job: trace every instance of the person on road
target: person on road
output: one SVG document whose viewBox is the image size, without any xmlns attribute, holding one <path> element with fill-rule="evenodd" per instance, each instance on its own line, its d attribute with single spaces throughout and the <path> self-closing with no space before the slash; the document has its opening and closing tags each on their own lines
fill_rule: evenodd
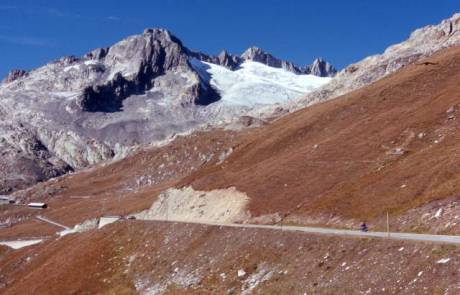
<svg viewBox="0 0 460 295">
<path fill-rule="evenodd" d="M 360 227 L 361 231 L 363 232 L 367 232 L 368 230 L 368 228 L 365 222 L 362 222 L 361 226 Z"/>
</svg>

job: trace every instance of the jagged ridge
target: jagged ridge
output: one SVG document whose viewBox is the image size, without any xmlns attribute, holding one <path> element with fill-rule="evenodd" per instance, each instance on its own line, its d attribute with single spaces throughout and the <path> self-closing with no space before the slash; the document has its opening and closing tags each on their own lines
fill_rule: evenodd
<svg viewBox="0 0 460 295">
<path fill-rule="evenodd" d="M 271 67 L 277 68 L 281 68 L 296 74 L 310 74 L 321 77 L 334 77 L 337 71 L 332 65 L 321 58 L 316 58 L 311 65 L 308 65 L 304 67 L 300 67 L 290 62 L 279 59 L 257 47 L 254 46 L 249 48 L 239 56 L 231 54 L 224 50 L 216 56 L 211 56 L 198 52 L 190 52 L 191 56 L 203 61 L 221 65 L 231 70 L 236 70 L 247 60 L 259 62 Z"/>
</svg>

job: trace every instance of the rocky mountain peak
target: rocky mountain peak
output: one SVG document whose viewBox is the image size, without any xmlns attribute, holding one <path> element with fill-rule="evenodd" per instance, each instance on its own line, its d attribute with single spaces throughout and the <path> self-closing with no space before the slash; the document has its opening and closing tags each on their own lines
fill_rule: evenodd
<svg viewBox="0 0 460 295">
<path fill-rule="evenodd" d="M 316 58 L 310 66 L 309 65 L 310 70 L 310 74 L 312 74 L 321 77 L 334 77 L 337 72 L 337 70 L 329 63 L 321 58 Z"/>
<path fill-rule="evenodd" d="M 237 56 L 230 54 L 225 50 L 223 50 L 217 57 L 217 63 L 232 70 L 234 70 L 238 67 L 241 62 L 241 58 L 240 58 Z"/>
<path fill-rule="evenodd" d="M 90 55 L 96 57 L 103 58 L 103 62 L 106 69 L 108 79 L 103 83 L 89 86 L 84 90 L 77 103 L 82 110 L 92 112 L 112 112 L 121 110 L 123 100 L 129 96 L 142 94 L 153 87 L 155 79 L 179 68 L 185 71 L 193 72 L 188 63 L 188 49 L 185 48 L 180 40 L 165 29 L 157 29 L 149 28 L 144 30 L 143 34 L 131 36 L 107 49 L 106 51 L 101 50 L 93 51 Z M 189 101 L 200 102 L 188 97 L 184 99 Z M 191 90 L 191 96 L 195 95 L 197 90 Z"/>
<path fill-rule="evenodd" d="M 264 56 L 268 55 L 267 53 L 260 48 L 255 46 L 251 46 L 242 53 L 240 57 L 243 59 L 247 60 L 251 60 L 263 57 Z"/>
<path fill-rule="evenodd" d="M 143 33 L 144 35 L 148 34 L 157 35 L 164 35 L 169 36 L 171 35 L 169 31 L 167 29 L 161 28 L 145 28 Z"/>
<path fill-rule="evenodd" d="M 313 63 L 303 68 L 296 65 L 288 61 L 282 60 L 277 58 L 258 47 L 252 46 L 245 51 L 241 56 L 241 60 L 248 60 L 260 62 L 269 66 L 278 68 L 282 68 L 288 71 L 293 72 L 297 74 L 310 74 L 315 75 L 321 77 L 333 77 L 338 72 L 332 65 L 320 58 L 315 59 Z"/>
<path fill-rule="evenodd" d="M 28 71 L 27 71 L 20 69 L 15 69 L 11 71 L 10 72 L 7 76 L 3 81 L 5 83 L 9 83 L 14 81 L 22 77 L 24 77 L 28 75 Z"/>
<path fill-rule="evenodd" d="M 179 44 L 181 47 L 183 46 L 181 40 L 175 36 L 169 31 L 167 29 L 159 28 L 146 28 L 143 33 L 144 36 L 149 36 L 158 41 L 164 43 L 170 42 Z"/>
<path fill-rule="evenodd" d="M 255 46 L 253 46 L 249 48 L 240 56 L 242 60 L 249 60 L 263 63 L 269 66 L 279 68 L 283 67 L 283 61 L 280 60 L 276 58 L 272 55 L 266 52 L 260 48 Z"/>
<path fill-rule="evenodd" d="M 232 55 L 228 53 L 228 51 L 224 49 L 224 50 L 221 51 L 217 56 L 218 59 L 221 60 L 225 60 L 233 57 L 232 56 Z"/>
</svg>

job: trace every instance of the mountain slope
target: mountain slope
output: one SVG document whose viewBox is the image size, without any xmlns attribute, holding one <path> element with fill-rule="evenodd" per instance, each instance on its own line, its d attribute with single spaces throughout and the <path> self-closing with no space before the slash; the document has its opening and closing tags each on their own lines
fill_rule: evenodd
<svg viewBox="0 0 460 295">
<path fill-rule="evenodd" d="M 153 144 L 169 139 L 179 133 L 185 133 L 231 121 L 260 104 L 273 103 L 273 101 L 246 95 L 262 88 L 258 71 L 251 72 L 255 79 L 246 83 L 246 92 L 234 93 L 242 105 L 228 105 L 221 102 L 221 93 L 210 80 L 215 73 L 198 72 L 192 65 L 192 60 L 201 59 L 211 60 L 214 69 L 226 70 L 225 58 L 221 59 L 192 51 L 185 47 L 179 39 L 165 29 L 146 29 L 143 34 L 131 36 L 107 48 L 96 49 L 82 57 L 66 57 L 29 72 L 15 70 L 0 85 L 0 109 L 3 119 L 0 131 L 0 147 L 5 151 L 0 157 L 0 163 L 11 168 L 0 176 L 0 192 L 11 191 L 68 171 L 85 167 L 107 160 L 122 158 L 140 145 Z M 282 69 L 275 69 L 260 63 L 261 75 L 268 71 L 276 71 L 279 77 L 285 77 L 284 81 L 277 84 L 276 91 L 287 92 L 283 99 L 292 99 L 328 82 L 329 78 L 314 77 L 316 82 L 291 91 L 291 80 L 309 80 L 311 75 L 297 75 Z M 20 141 L 27 141 L 29 145 L 41 146 L 40 155 L 29 148 L 24 148 Z M 236 81 L 219 81 L 228 84 Z M 236 63 L 237 68 L 244 63 Z M 263 85 L 267 85 L 270 81 L 265 81 Z"/>
<path fill-rule="evenodd" d="M 372 290 L 372 294 L 452 294 L 458 288 L 459 248 L 448 245 L 395 241 L 330 237 L 253 229 L 246 230 L 178 223 L 123 221 L 108 226 L 102 229 L 49 241 L 40 245 L 6 253 L 0 261 L 2 274 L 0 288 L 3 294 L 71 294 L 84 292 L 91 294 L 259 294 L 278 294 L 302 292 L 310 294 L 363 294 Z"/>
<path fill-rule="evenodd" d="M 250 198 L 249 208 L 253 216 L 278 214 L 288 221 L 301 223 L 358 221 L 362 218 L 378 221 L 388 210 L 396 215 L 436 200 L 447 199 L 455 196 L 458 189 L 458 160 L 455 151 L 458 147 L 458 127 L 457 113 L 460 103 L 459 92 L 460 46 L 440 52 L 428 60 L 407 67 L 400 71 L 369 86 L 329 102 L 316 105 L 285 117 L 248 135 L 226 161 L 218 166 L 210 166 L 195 173 L 178 185 L 185 186 L 191 185 L 197 190 L 209 190 L 234 186 L 238 191 L 245 192 Z M 451 223 L 452 229 L 458 231 L 460 227 L 459 223 Z"/>
<path fill-rule="evenodd" d="M 146 148 L 117 162 L 102 164 L 38 184 L 15 194 L 20 202 L 43 201 L 50 206 L 45 210 L 31 210 L 24 206 L 2 206 L 0 213 L 0 239 L 46 237 L 40 244 L 16 251 L 0 247 L 0 291 L 6 294 L 43 293 L 54 294 L 88 292 L 161 294 L 268 293 L 304 292 L 311 293 L 352 293 L 453 294 L 458 287 L 459 249 L 454 246 L 400 241 L 328 237 L 289 232 L 231 228 L 171 222 L 177 215 L 165 215 L 169 222 L 125 219 L 102 228 L 60 237 L 55 226 L 38 222 L 36 216 L 43 215 L 67 226 L 90 222 L 104 215 L 128 215 L 138 213 L 155 205 L 174 213 L 181 210 L 199 213 L 205 217 L 218 210 L 199 202 L 209 199 L 210 192 L 231 192 L 248 204 L 243 222 L 288 224 L 293 223 L 355 228 L 365 219 L 372 230 L 384 227 L 388 213 L 392 231 L 415 231 L 450 234 L 460 234 L 460 170 L 459 145 L 460 83 L 460 46 L 439 49 L 450 42 L 442 38 L 429 45 L 428 58 L 421 56 L 397 70 L 386 72 L 391 57 L 385 56 L 375 65 L 384 65 L 377 75 L 371 63 L 367 83 L 384 75 L 382 79 L 331 100 L 314 105 L 283 117 L 259 128 L 239 130 L 211 129 L 178 137 L 162 146 Z M 219 86 L 219 75 L 206 78 L 210 71 L 225 71 L 208 64 L 200 79 Z M 50 155 L 43 153 L 40 145 L 21 144 L 24 148 L 41 154 L 46 161 Z M 224 215 L 231 205 L 224 194 L 216 195 L 223 200 L 218 212 Z M 194 198 L 201 201 L 183 206 L 180 201 Z M 176 193 L 174 200 L 168 200 L 171 191 Z M 229 88 L 220 88 L 224 97 Z M 429 32 L 435 32 L 440 28 L 429 28 Z"/>
<path fill-rule="evenodd" d="M 420 221 L 415 216 L 424 214 L 435 215 L 432 211 L 442 204 L 457 208 L 455 197 L 456 183 L 456 157 L 449 157 L 455 149 L 457 98 L 458 88 L 459 50 L 457 46 L 439 51 L 432 57 L 407 66 L 381 80 L 334 100 L 307 108 L 275 121 L 268 126 L 230 136 L 230 131 L 209 131 L 185 137 L 159 149 L 147 150 L 143 155 L 90 171 L 32 188 L 19 194 L 30 200 L 43 198 L 51 202 L 53 195 L 58 194 L 58 203 L 73 195 L 91 195 L 98 199 L 103 197 L 103 192 L 129 196 L 143 201 L 135 208 L 139 209 L 155 199 L 159 192 L 171 186 L 182 188 L 190 187 L 203 192 L 233 187 L 249 197 L 249 222 L 271 222 L 328 223 L 347 226 L 365 217 L 378 226 L 387 210 L 405 222 L 402 226 L 405 230 L 424 223 L 434 231 L 442 230 L 444 217 Z M 201 159 L 211 159 L 196 162 L 183 173 L 177 173 L 178 166 L 182 166 L 184 155 L 197 156 Z M 206 148 L 196 146 L 196 142 L 208 142 L 217 136 L 224 151 L 213 145 Z M 174 151 L 165 158 L 159 156 L 169 147 Z M 449 230 L 458 231 L 458 223 L 449 223 Z M 156 175 L 170 175 L 166 184 Z M 136 184 L 135 178 L 156 179 Z M 76 214 L 71 222 L 83 220 Z M 254 120 L 246 117 L 247 123 Z M 444 218 L 450 217 L 453 209 Z M 84 216 L 92 215 L 90 210 Z"/>
<path fill-rule="evenodd" d="M 372 230 L 380 226 L 388 209 L 393 230 L 453 233 L 460 233 L 458 190 L 460 159 L 457 155 L 459 142 L 460 80 L 460 46 L 438 52 L 430 58 L 405 68 L 371 85 L 338 98 L 297 112 L 261 128 L 236 132 L 220 130 L 203 132 L 178 138 L 169 145 L 146 150 L 117 162 L 48 181 L 16 194 L 23 201 L 47 201 L 49 208 L 38 213 L 19 205 L 0 211 L 1 225 L 11 224 L 0 231 L 1 239 L 40 237 L 47 236 L 48 240 L 38 245 L 16 251 L 4 250 L 0 253 L 0 290 L 7 294 L 22 294 L 28 290 L 38 293 L 77 292 L 83 288 L 97 293 L 105 290 L 130 293 L 151 291 L 204 293 L 232 289 L 249 290 L 250 282 L 260 282 L 250 290 L 282 292 L 286 286 L 313 292 L 331 291 L 366 292 L 371 284 L 385 292 L 446 292 L 457 285 L 458 249 L 447 245 L 435 245 L 382 240 L 324 237 L 282 231 L 272 232 L 255 229 L 236 229 L 188 224 L 125 220 L 100 229 L 57 238 L 54 233 L 60 229 L 38 222 L 34 217 L 40 214 L 69 226 L 104 215 L 135 213 L 148 208 L 161 192 L 171 187 L 190 187 L 201 191 L 199 198 L 204 199 L 208 190 L 232 187 L 249 197 L 249 222 L 302 223 L 354 227 L 365 217 Z M 357 273 L 361 276 L 360 284 L 352 283 Z M 237 276 L 242 268 L 246 275 Z M 312 279 L 305 285 L 305 277 Z"/>
<path fill-rule="evenodd" d="M 136 155 L 112 164 L 60 178 L 15 194 L 25 201 L 40 200 L 51 204 L 47 215 L 69 225 L 80 223 L 94 215 L 136 213 L 150 207 L 160 193 L 172 187 L 180 188 L 186 200 L 191 187 L 200 194 L 214 190 L 234 187 L 235 191 L 247 196 L 249 202 L 246 222 L 315 224 L 354 227 L 364 218 L 374 229 L 383 226 L 386 212 L 390 213 L 393 230 L 460 233 L 460 222 L 455 217 L 460 207 L 460 201 L 457 195 L 459 158 L 455 155 L 458 148 L 458 119 L 459 101 L 460 46 L 441 51 L 429 59 L 407 67 L 371 85 L 334 100 L 319 104 L 291 114 L 263 127 L 237 132 L 225 130 L 213 130 L 178 138 L 171 143 L 160 148 L 148 149 Z M 29 214 L 26 209 L 18 208 L 0 215 L 0 220 L 13 220 L 10 216 L 16 216 L 10 230 L 3 232 L 9 235 L 20 229 L 24 232 L 36 232 L 29 218 L 16 218 Z"/>
</svg>

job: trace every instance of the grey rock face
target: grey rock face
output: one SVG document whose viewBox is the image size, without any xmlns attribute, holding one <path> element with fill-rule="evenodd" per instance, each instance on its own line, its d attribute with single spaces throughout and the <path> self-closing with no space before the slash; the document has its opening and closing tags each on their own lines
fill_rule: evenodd
<svg viewBox="0 0 460 295">
<path fill-rule="evenodd" d="M 332 77 L 336 75 L 337 71 L 332 65 L 320 58 L 318 58 L 314 60 L 314 62 L 309 66 L 310 74 L 312 74 L 321 77 Z"/>
<path fill-rule="evenodd" d="M 52 155 L 37 136 L 22 124 L 16 123 L 0 122 L 0 165 L 3 169 L 0 169 L 0 193 L 8 193 L 13 190 L 20 189 L 33 184 L 62 174 L 73 169 L 67 163 Z"/>
<path fill-rule="evenodd" d="M 237 69 L 240 64 L 241 64 L 242 60 L 237 56 L 232 55 L 230 54 L 225 50 L 223 50 L 217 57 L 216 65 L 217 64 L 218 64 L 230 69 L 233 70 Z"/>
<path fill-rule="evenodd" d="M 224 50 L 216 56 L 212 56 L 205 54 L 201 52 L 194 52 L 190 51 L 188 56 L 190 56 L 197 59 L 201 61 L 212 63 L 223 66 L 231 70 L 237 70 L 240 65 L 243 61 L 239 56 L 233 55 L 229 53 L 225 50 Z"/>
<path fill-rule="evenodd" d="M 87 56 L 104 63 L 108 67 L 116 68 L 121 61 L 126 64 L 129 74 L 124 76 L 122 72 L 115 72 L 113 78 L 100 84 L 93 85 L 86 87 L 77 102 L 83 111 L 94 112 L 115 112 L 121 110 L 123 99 L 133 95 L 141 95 L 152 88 L 156 78 L 163 75 L 167 72 L 176 71 L 193 72 L 188 62 L 188 50 L 182 45 L 181 41 L 163 29 L 146 29 L 142 35 L 131 37 L 129 42 L 121 42 L 111 48 L 94 51 Z M 190 95 L 182 100 L 181 104 L 193 103 L 199 105 L 206 105 L 219 99 L 218 94 L 203 88 L 199 83 L 187 91 Z"/>
<path fill-rule="evenodd" d="M 279 68 L 283 68 L 290 71 L 295 72 L 299 72 L 298 68 L 291 63 L 280 60 L 276 58 L 270 54 L 257 47 L 254 46 L 249 48 L 241 55 L 241 59 L 244 60 L 250 60 L 259 62 L 272 67 Z"/>
<path fill-rule="evenodd" d="M 293 64 L 293 63 L 276 58 L 270 54 L 257 47 L 249 47 L 241 56 L 241 60 L 250 60 L 260 62 L 269 66 L 277 68 L 282 68 L 288 71 L 298 74 L 310 74 L 315 75 L 321 77 L 332 77 L 337 73 L 336 69 L 332 65 L 320 58 L 315 59 L 313 63 L 302 68 Z"/>
</svg>

